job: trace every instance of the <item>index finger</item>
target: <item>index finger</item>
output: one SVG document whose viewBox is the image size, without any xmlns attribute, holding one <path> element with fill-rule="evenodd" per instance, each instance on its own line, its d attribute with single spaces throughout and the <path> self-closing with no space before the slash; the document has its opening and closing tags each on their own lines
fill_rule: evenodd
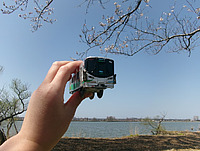
<svg viewBox="0 0 200 151">
<path fill-rule="evenodd" d="M 60 67 L 69 63 L 71 61 L 55 61 L 52 65 L 47 74 L 44 80 L 44 82 L 48 82 L 48 83 L 52 82 L 52 81 L 56 75 Z"/>
<path fill-rule="evenodd" d="M 60 67 L 52 82 L 53 85 L 54 83 L 54 85 L 59 87 L 60 88 L 64 90 L 62 91 L 64 91 L 66 83 L 70 80 L 71 74 L 75 72 L 76 70 L 77 69 L 78 69 L 82 62 L 83 61 L 72 61 L 74 62 L 70 62 Z"/>
</svg>

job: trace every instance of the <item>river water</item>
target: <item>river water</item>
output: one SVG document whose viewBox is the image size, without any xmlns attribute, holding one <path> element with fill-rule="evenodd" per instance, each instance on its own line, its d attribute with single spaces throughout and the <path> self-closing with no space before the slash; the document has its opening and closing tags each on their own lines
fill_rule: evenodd
<svg viewBox="0 0 200 151">
<path fill-rule="evenodd" d="M 64 137 L 81 137 L 100 138 L 111 138 L 127 136 L 138 134 L 151 134 L 151 128 L 148 126 L 141 122 L 72 122 L 69 127 L 68 131 L 64 134 Z M 163 122 L 162 126 L 167 130 L 174 131 L 184 131 L 188 130 L 189 131 L 200 131 L 200 122 Z M 18 128 L 18 130 L 20 130 L 22 123 L 21 121 L 17 121 L 16 124 Z M 14 135 L 14 129 L 11 130 L 11 135 Z M 1 129 L 3 126 L 5 130 L 6 128 L 2 124 Z"/>
<path fill-rule="evenodd" d="M 103 138 L 111 138 L 120 137 L 138 134 L 151 134 L 151 128 L 143 123 L 141 122 L 72 122 L 68 130 L 65 134 L 64 136 L 69 137 L 90 137 L 94 138 L 98 137 Z M 163 126 L 166 130 L 175 131 L 183 131 L 187 130 L 192 131 L 199 131 L 200 126 L 200 122 L 163 122 Z M 193 130 L 190 129 L 192 128 Z"/>
</svg>

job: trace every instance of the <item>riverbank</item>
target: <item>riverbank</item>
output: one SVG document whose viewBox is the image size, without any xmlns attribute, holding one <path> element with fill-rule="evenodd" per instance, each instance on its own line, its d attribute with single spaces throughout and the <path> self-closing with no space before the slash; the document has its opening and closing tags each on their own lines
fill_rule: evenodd
<svg viewBox="0 0 200 151">
<path fill-rule="evenodd" d="M 104 138 L 62 138 L 52 151 L 157 151 L 168 150 L 173 151 L 181 149 L 189 149 L 192 151 L 193 149 L 198 150 L 200 150 L 200 132 L 181 132 L 177 133 L 174 133 L 170 135 L 160 135 L 156 136 L 150 135 L 139 135 L 127 137 L 110 139 Z"/>
</svg>

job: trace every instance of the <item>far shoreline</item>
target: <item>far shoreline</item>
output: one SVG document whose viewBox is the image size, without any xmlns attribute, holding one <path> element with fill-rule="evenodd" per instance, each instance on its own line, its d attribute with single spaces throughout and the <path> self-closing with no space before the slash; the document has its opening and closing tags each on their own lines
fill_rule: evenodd
<svg viewBox="0 0 200 151">
<path fill-rule="evenodd" d="M 72 122 L 144 122 L 146 118 L 116 118 L 112 116 L 108 116 L 107 118 L 94 118 L 96 117 L 90 118 L 80 118 L 74 117 L 72 120 Z M 163 122 L 200 122 L 200 120 L 183 119 L 182 119 L 164 119 Z M 23 121 L 24 119 L 24 117 L 15 117 L 15 121 Z M 157 118 L 149 118 L 153 121 L 158 121 L 160 120 L 159 118 L 155 119 Z"/>
</svg>

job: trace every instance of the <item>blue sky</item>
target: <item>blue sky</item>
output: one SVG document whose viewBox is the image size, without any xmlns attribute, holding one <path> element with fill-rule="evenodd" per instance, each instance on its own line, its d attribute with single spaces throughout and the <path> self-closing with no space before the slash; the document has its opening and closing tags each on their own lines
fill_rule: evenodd
<svg viewBox="0 0 200 151">
<path fill-rule="evenodd" d="M 157 55 L 150 55 L 144 52 L 141 52 L 132 57 L 113 55 L 107 55 L 115 60 L 115 71 L 117 75 L 117 83 L 114 89 L 106 90 L 102 99 L 95 98 L 92 102 L 87 98 L 79 107 L 75 116 L 78 117 L 96 117 L 103 118 L 109 116 L 114 116 L 118 118 L 135 117 L 153 117 L 162 113 L 167 113 L 167 118 L 193 118 L 194 115 L 200 116 L 200 112 L 199 108 L 200 104 L 200 65 L 199 60 L 200 56 L 199 47 L 196 47 L 189 58 L 187 53 L 167 53 L 163 51 Z M 81 1 L 76 2 L 67 0 L 68 1 L 57 1 L 52 4 L 55 9 L 54 17 L 58 20 L 52 25 L 46 24 L 34 34 L 30 30 L 29 21 L 18 18 L 19 11 L 11 15 L 0 15 L 0 65 L 4 66 L 4 71 L 0 76 L 0 87 L 8 85 L 13 78 L 18 78 L 25 82 L 30 84 L 30 89 L 32 92 L 40 85 L 52 63 L 59 60 L 70 60 L 70 57 L 77 57 L 75 52 L 84 50 L 88 47 L 84 44 L 79 42 L 79 34 L 86 18 L 88 24 L 95 25 L 101 18 L 100 12 L 110 13 L 111 9 L 104 10 L 97 6 L 92 7 L 87 15 L 85 13 L 85 7 L 76 7 Z M 153 8 L 151 13 L 156 16 L 160 10 L 164 9 L 169 10 L 170 1 L 166 1 L 162 0 L 162 8 L 160 1 L 157 0 L 152 3 Z M 102 56 L 97 47 L 91 51 L 88 55 L 95 55 Z M 70 96 L 68 88 L 65 93 L 66 101 Z"/>
</svg>

